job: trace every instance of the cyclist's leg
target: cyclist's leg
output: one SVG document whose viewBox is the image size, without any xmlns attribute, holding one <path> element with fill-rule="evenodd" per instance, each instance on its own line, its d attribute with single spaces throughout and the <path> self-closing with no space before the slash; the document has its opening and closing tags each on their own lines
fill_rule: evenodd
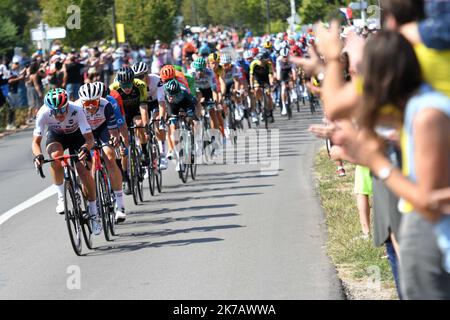
<svg viewBox="0 0 450 320">
<path fill-rule="evenodd" d="M 53 183 L 58 195 L 58 200 L 56 210 L 57 213 L 64 213 L 64 172 L 62 167 L 59 161 L 51 162 L 50 172 L 53 179 Z M 63 137 L 52 132 L 48 130 L 47 135 L 47 139 L 46 148 L 47 152 L 52 159 L 64 155 Z"/>
</svg>

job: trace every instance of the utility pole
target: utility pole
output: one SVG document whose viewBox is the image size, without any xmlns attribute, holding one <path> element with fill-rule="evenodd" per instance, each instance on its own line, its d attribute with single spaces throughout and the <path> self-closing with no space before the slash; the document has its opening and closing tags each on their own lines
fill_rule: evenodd
<svg viewBox="0 0 450 320">
<path fill-rule="evenodd" d="M 266 14 L 268 29 L 268 33 L 271 34 L 270 20 L 270 16 L 269 7 L 270 7 L 269 0 L 266 0 Z"/>
<path fill-rule="evenodd" d="M 295 23 L 296 9 L 295 0 L 290 0 L 291 10 L 291 19 L 292 19 L 290 24 L 290 28 L 293 33 L 295 30 L 295 26 L 294 28 Z"/>
<path fill-rule="evenodd" d="M 112 18 L 113 30 L 113 34 L 115 42 L 115 47 L 117 50 L 118 46 L 118 40 L 116 26 L 116 13 L 115 4 L 115 0 L 112 0 Z"/>
</svg>

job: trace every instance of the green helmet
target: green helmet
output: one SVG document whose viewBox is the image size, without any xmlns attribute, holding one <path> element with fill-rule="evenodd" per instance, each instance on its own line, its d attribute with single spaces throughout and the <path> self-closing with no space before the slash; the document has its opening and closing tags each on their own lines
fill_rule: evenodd
<svg viewBox="0 0 450 320">
<path fill-rule="evenodd" d="M 170 95 L 175 95 L 182 91 L 179 83 L 176 79 L 173 79 L 164 84 L 164 90 Z"/>
<path fill-rule="evenodd" d="M 67 105 L 69 101 L 68 95 L 65 89 L 58 88 L 57 89 L 53 89 L 48 92 L 47 93 L 44 99 L 44 102 L 46 106 L 53 110 L 59 110 L 64 109 Z"/>
<path fill-rule="evenodd" d="M 206 61 L 203 57 L 199 57 L 192 63 L 192 67 L 197 71 L 204 71 L 206 68 Z"/>
</svg>

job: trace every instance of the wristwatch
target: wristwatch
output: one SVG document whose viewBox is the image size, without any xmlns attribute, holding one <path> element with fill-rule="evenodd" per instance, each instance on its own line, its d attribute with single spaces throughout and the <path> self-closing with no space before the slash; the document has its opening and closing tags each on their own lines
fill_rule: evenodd
<svg viewBox="0 0 450 320">
<path fill-rule="evenodd" d="M 325 74 L 322 72 L 317 75 L 317 79 L 320 81 L 323 81 L 325 77 Z"/>
<path fill-rule="evenodd" d="M 386 181 L 391 175 L 393 170 L 393 166 L 392 165 L 390 166 L 381 168 L 377 173 L 378 178 L 383 181 Z"/>
</svg>

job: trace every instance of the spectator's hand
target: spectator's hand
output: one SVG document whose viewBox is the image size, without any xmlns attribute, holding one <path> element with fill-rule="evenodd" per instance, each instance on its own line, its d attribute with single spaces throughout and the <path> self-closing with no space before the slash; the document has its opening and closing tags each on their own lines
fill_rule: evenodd
<svg viewBox="0 0 450 320">
<path fill-rule="evenodd" d="M 323 55 L 326 61 L 332 59 L 339 58 L 341 54 L 342 48 L 342 43 L 340 39 L 340 26 L 337 21 L 333 21 L 328 29 L 321 24 L 317 25 L 317 47 L 320 54 Z"/>
<path fill-rule="evenodd" d="M 318 54 L 314 48 L 315 47 L 311 47 L 308 51 L 310 58 L 304 58 L 292 56 L 289 57 L 290 61 L 296 64 L 302 68 L 308 76 L 315 75 L 319 73 L 320 73 L 320 69 L 324 67 L 324 65 Z"/>
<path fill-rule="evenodd" d="M 384 157 L 383 152 L 383 144 L 381 139 L 372 131 L 368 129 L 356 129 L 351 122 L 346 120 L 346 121 L 339 121 L 339 130 L 336 130 L 332 135 L 332 140 L 334 145 L 331 151 L 331 155 L 334 160 L 336 158 L 348 161 L 355 164 L 359 164 L 370 168 L 377 156 Z"/>
<path fill-rule="evenodd" d="M 309 131 L 317 137 L 323 139 L 327 139 L 331 138 L 332 134 L 338 129 L 336 125 L 337 124 L 332 123 L 329 125 L 318 125 L 320 124 L 310 126 Z"/>
<path fill-rule="evenodd" d="M 355 74 L 359 74 L 360 67 L 363 57 L 363 53 L 365 44 L 365 40 L 354 32 L 349 32 L 347 36 L 346 45 L 343 50 L 348 53 L 349 57 L 349 72 Z"/>
</svg>

